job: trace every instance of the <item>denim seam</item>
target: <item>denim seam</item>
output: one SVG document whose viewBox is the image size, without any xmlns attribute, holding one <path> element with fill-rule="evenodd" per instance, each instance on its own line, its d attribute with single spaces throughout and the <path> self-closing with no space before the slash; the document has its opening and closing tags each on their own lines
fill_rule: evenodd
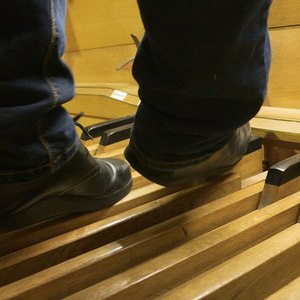
<svg viewBox="0 0 300 300">
<path fill-rule="evenodd" d="M 44 138 L 42 133 L 43 131 L 43 122 L 41 118 L 38 122 L 37 127 L 37 131 L 38 137 L 42 145 L 46 151 L 48 155 L 49 159 L 49 164 L 51 172 L 54 172 L 54 168 L 55 160 L 54 156 L 49 144 L 45 138 Z"/>
<path fill-rule="evenodd" d="M 58 104 L 59 100 L 59 91 L 53 79 L 50 74 L 49 67 L 50 60 L 56 45 L 57 37 L 58 39 L 55 11 L 55 7 L 54 0 L 50 0 L 51 25 L 51 36 L 49 45 L 47 53 L 44 61 L 43 68 L 43 74 L 46 81 L 52 92 L 54 102 L 52 108 L 50 109 L 52 109 Z"/>
<path fill-rule="evenodd" d="M 27 170 L 25 171 L 14 171 L 0 172 L 0 176 L 11 175 L 19 175 L 31 173 L 33 171 L 41 170 L 41 171 L 46 168 L 50 167 L 51 169 L 51 163 L 52 165 L 51 161 L 50 163 L 45 164 L 36 168 L 25 169 Z M 77 147 L 77 144 L 73 145 L 67 149 L 60 155 L 55 159 L 55 163 L 61 159 L 63 157 L 73 150 L 73 149 Z"/>
<path fill-rule="evenodd" d="M 55 48 L 57 37 L 57 28 L 55 12 L 55 7 L 54 0 L 50 0 L 49 4 L 50 4 L 51 28 L 50 36 L 50 40 L 47 52 L 44 61 L 42 70 L 44 78 L 50 89 L 53 97 L 53 104 L 50 110 L 56 106 L 59 101 L 59 92 L 57 87 L 53 79 L 50 74 L 49 67 L 51 57 Z M 41 143 L 45 149 L 49 157 L 51 173 L 55 171 L 55 165 L 56 161 L 54 155 L 48 142 L 43 136 L 42 131 L 43 127 L 42 122 L 44 120 L 40 119 L 37 126 L 37 132 Z"/>
</svg>

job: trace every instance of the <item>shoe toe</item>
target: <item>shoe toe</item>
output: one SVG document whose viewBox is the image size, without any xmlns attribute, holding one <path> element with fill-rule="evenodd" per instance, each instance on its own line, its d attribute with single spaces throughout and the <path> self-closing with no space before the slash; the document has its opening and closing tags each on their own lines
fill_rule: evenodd
<svg viewBox="0 0 300 300">
<path fill-rule="evenodd" d="M 131 181 L 131 173 L 129 165 L 124 161 L 119 159 L 115 159 L 111 158 L 113 159 L 97 159 L 97 162 L 100 168 L 101 173 L 106 177 L 106 180 L 102 179 L 102 185 L 105 180 L 110 187 L 111 185 L 111 189 L 116 190 L 123 188 L 123 187 L 128 185 Z"/>
</svg>

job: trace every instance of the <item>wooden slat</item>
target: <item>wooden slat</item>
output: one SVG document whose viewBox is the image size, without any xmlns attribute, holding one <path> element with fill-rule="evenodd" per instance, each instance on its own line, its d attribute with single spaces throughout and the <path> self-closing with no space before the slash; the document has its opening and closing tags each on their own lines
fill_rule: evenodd
<svg viewBox="0 0 300 300">
<path fill-rule="evenodd" d="M 95 156 L 102 153 L 110 153 L 108 152 L 120 149 L 124 149 L 129 143 L 129 139 L 122 141 L 108 145 L 104 146 L 100 144 L 98 145 L 97 146 L 96 150 L 93 155 L 95 155 Z"/>
<path fill-rule="evenodd" d="M 265 138 L 284 141 L 289 142 L 299 143 L 300 139 L 300 122 L 292 121 L 284 121 L 276 120 L 261 118 L 253 118 L 250 122 L 251 128 L 253 133 L 262 137 Z"/>
<path fill-rule="evenodd" d="M 258 174 L 250 177 L 243 180 L 242 181 L 242 185 L 241 183 L 242 188 L 244 188 L 252 185 L 258 182 L 258 181 L 265 180 L 267 175 L 267 171 L 265 171 L 263 172 Z"/>
<path fill-rule="evenodd" d="M 283 287 L 270 296 L 265 299 L 267 300 L 297 300 L 299 299 L 300 291 L 300 276 L 287 285 Z"/>
<path fill-rule="evenodd" d="M 150 184 L 134 190 L 120 201 L 113 206 L 109 208 L 73 217 L 69 219 L 56 220 L 48 223 L 35 226 L 32 228 L 25 228 L 10 232 L 5 232 L 0 234 L 0 243 L 1 241 L 0 256 L 34 244 L 67 232 L 115 215 L 126 211 L 136 207 L 173 193 L 184 188 L 182 187 L 171 187 L 167 188 L 152 183 Z"/>
<path fill-rule="evenodd" d="M 252 131 L 264 138 L 263 142 L 264 146 L 264 160 L 271 166 L 287 158 L 297 154 L 300 149 L 300 138 L 298 125 L 300 122 L 300 109 L 291 109 L 263 106 L 256 116 L 251 122 L 252 127 Z"/>
<path fill-rule="evenodd" d="M 122 149 L 119 149 L 113 150 L 107 153 L 104 153 L 96 155 L 97 158 L 105 158 L 112 157 L 119 158 L 125 160 L 124 151 L 124 149 L 120 148 Z"/>
<path fill-rule="evenodd" d="M 293 27 L 273 30 L 270 33 L 272 45 L 272 63 L 270 75 L 268 94 L 268 100 L 271 106 L 294 108 L 300 109 L 300 87 L 299 83 L 300 71 L 300 27 Z M 300 5 L 299 1 L 297 5 Z"/>
<path fill-rule="evenodd" d="M 41 224 L 31 228 L 25 228 L 10 232 L 0 234 L 0 243 L 1 241 L 0 255 L 4 255 L 11 252 L 24 248 L 51 238 L 80 228 L 106 218 L 112 217 L 119 214 L 167 195 L 171 195 L 177 191 L 182 189 L 182 187 L 178 187 L 166 188 L 155 184 L 151 184 L 135 190 L 134 190 L 120 201 L 113 206 L 109 208 L 73 217 L 69 219 L 64 219 L 60 222 L 57 220 L 45 225 Z M 230 182 L 235 181 L 237 186 L 239 183 L 239 178 L 236 176 L 228 180 Z"/>
<path fill-rule="evenodd" d="M 147 179 L 137 172 L 136 171 L 132 171 L 131 173 L 133 180 L 133 184 L 132 191 L 139 188 L 144 187 L 151 184 L 152 182 Z"/>
<path fill-rule="evenodd" d="M 184 299 L 236 299 L 255 300 L 263 299 L 275 290 L 284 285 L 300 274 L 300 264 L 295 262 L 300 262 L 300 224 L 296 224 L 273 237 L 231 259 L 217 267 L 164 295 L 160 299 Z"/>
<path fill-rule="evenodd" d="M 203 272 L 221 262 L 265 239 L 293 225 L 297 221 L 300 201 L 299 193 L 269 206 L 262 210 L 251 213 L 235 221 L 229 223 L 205 235 L 196 238 L 176 248 L 115 276 L 101 282 L 70 297 L 70 299 L 145 299 L 160 293 L 167 287 L 182 281 L 186 281 L 190 276 L 194 276 L 199 272 Z M 293 228 L 287 238 L 283 238 L 286 242 L 284 247 L 291 248 L 290 241 L 298 246 L 297 250 L 291 253 L 297 258 L 300 254 L 299 248 L 300 230 L 299 226 Z M 217 287 L 219 282 L 214 279 L 213 283 Z M 277 254 L 279 249 L 274 248 Z M 188 297 L 184 299 L 196 299 Z M 249 264 L 250 268 L 254 265 Z M 210 290 L 205 288 L 206 292 Z"/>
<path fill-rule="evenodd" d="M 300 143 L 292 142 L 294 143 L 288 142 L 283 142 L 279 140 L 269 139 L 269 137 L 274 138 L 274 136 L 270 133 L 264 141 L 264 161 L 268 163 L 269 167 L 287 158 L 295 155 L 300 153 Z"/>
<path fill-rule="evenodd" d="M 300 2 L 297 0 L 273 0 L 270 13 L 269 27 L 278 27 L 295 25 L 300 24 Z"/>
<path fill-rule="evenodd" d="M 18 296 L 33 298 L 42 298 L 45 293 L 52 298 L 59 298 L 67 296 L 91 285 L 95 283 L 154 256 L 162 253 L 198 235 L 203 234 L 252 211 L 256 208 L 263 185 L 263 181 L 250 187 L 219 199 L 162 223 L 133 235 L 114 242 L 61 264 L 34 275 L 12 285 L 4 292 L 9 294 L 8 290 L 15 290 L 19 292 Z"/>
<path fill-rule="evenodd" d="M 274 107 L 262 106 L 260 110 L 256 116 L 256 118 L 270 119 L 274 120 L 289 121 L 293 121 L 300 122 L 300 109 L 291 109 L 279 107 Z"/>
<path fill-rule="evenodd" d="M 140 39 L 144 31 L 142 23 L 141 23 L 137 4 L 135 0 L 89 0 L 88 6 L 84 0 L 70 0 L 68 3 L 68 8 L 67 23 L 66 27 L 67 31 L 67 51 L 73 51 L 87 49 L 92 49 L 102 47 L 108 47 L 117 45 L 134 44 L 130 34 L 138 35 Z"/>
<path fill-rule="evenodd" d="M 262 150 L 258 150 L 244 156 L 242 159 L 231 171 L 240 175 L 242 180 L 243 179 L 248 178 L 252 176 L 262 172 L 263 171 L 262 160 L 263 157 Z"/>
<path fill-rule="evenodd" d="M 219 197 L 230 193 L 240 188 L 240 178 L 234 175 L 230 177 L 226 176 L 218 184 L 219 189 L 216 190 L 212 182 L 204 184 L 198 187 L 168 195 L 158 200 L 105 219 L 61 235 L 40 243 L 7 255 L 0 258 L 0 274 L 6 274 L 6 276 L 0 276 L 0 282 L 5 282 L 8 280 L 15 280 L 19 277 L 27 276 L 42 269 L 56 264 L 93 249 L 117 239 L 163 221 L 176 215 L 203 204 L 214 200 Z M 143 201 L 145 201 L 149 194 L 143 196 Z M 18 244 L 14 238 L 14 245 Z"/>
</svg>

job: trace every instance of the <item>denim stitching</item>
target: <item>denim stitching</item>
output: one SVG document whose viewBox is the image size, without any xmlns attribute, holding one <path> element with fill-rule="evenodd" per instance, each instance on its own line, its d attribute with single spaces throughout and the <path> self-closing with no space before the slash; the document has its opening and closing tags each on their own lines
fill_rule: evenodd
<svg viewBox="0 0 300 300">
<path fill-rule="evenodd" d="M 44 120 L 40 119 L 37 124 L 37 129 L 38 137 L 41 143 L 45 149 L 49 157 L 49 163 L 51 171 L 52 172 L 54 171 L 55 165 L 54 167 L 55 161 L 55 159 L 49 144 L 45 138 L 43 136 L 43 129 L 42 131 L 43 126 L 42 125 L 43 121 Z"/>
<path fill-rule="evenodd" d="M 50 0 L 49 4 L 50 4 L 51 28 L 51 34 L 49 46 L 44 61 L 43 66 L 43 70 L 42 68 L 44 78 L 48 85 L 52 93 L 53 99 L 53 104 L 50 110 L 54 108 L 58 104 L 59 100 L 59 94 L 58 89 L 53 79 L 50 74 L 49 66 L 52 55 L 56 45 L 57 37 L 57 28 L 55 12 L 55 7 L 54 0 Z M 49 144 L 42 134 L 42 130 L 43 128 L 42 123 L 44 120 L 40 119 L 37 126 L 37 130 L 39 139 L 49 156 L 51 172 L 55 172 L 55 164 L 56 162 L 53 153 Z"/>
<path fill-rule="evenodd" d="M 57 28 L 55 12 L 55 7 L 54 0 L 50 0 L 51 25 L 51 37 L 49 46 L 48 51 L 45 58 L 43 66 L 43 75 L 53 94 L 54 101 L 53 105 L 51 109 L 52 109 L 58 104 L 59 100 L 59 92 L 57 87 L 54 81 L 51 77 L 49 69 L 49 65 L 51 57 L 55 48 L 58 35 L 57 34 Z"/>
<path fill-rule="evenodd" d="M 46 168 L 51 167 L 51 163 L 46 163 L 48 164 L 45 164 L 36 168 L 32 168 L 28 169 L 25 171 L 14 171 L 0 172 L 0 176 L 13 175 L 18 175 L 27 174 L 37 170 L 42 171 Z M 78 145 L 74 144 L 76 145 L 73 145 L 67 149 L 59 156 L 57 158 L 55 161 L 55 162 L 60 160 L 63 156 L 67 155 Z"/>
<path fill-rule="evenodd" d="M 50 39 L 46 55 L 45 56 L 42 68 L 42 74 L 46 82 L 51 90 L 53 98 L 53 104 L 51 108 L 52 109 L 58 104 L 59 100 L 59 91 L 53 79 L 50 74 L 49 67 L 50 61 L 52 54 L 55 49 L 57 38 L 58 36 L 57 31 L 57 27 L 55 11 L 55 0 L 49 0 L 48 4 L 50 11 L 51 18 L 50 22 L 51 32 L 49 29 Z M 37 129 L 38 138 L 48 154 L 49 158 L 49 162 L 41 166 L 35 168 L 31 168 L 24 171 L 9 170 L 9 171 L 0 172 L 0 180 L 2 176 L 26 175 L 36 171 L 43 172 L 49 170 L 53 172 L 55 170 L 55 166 L 65 155 L 69 155 L 77 145 L 73 145 L 67 149 L 60 155 L 55 158 L 50 148 L 50 145 L 42 135 L 42 120 L 38 120 Z"/>
</svg>

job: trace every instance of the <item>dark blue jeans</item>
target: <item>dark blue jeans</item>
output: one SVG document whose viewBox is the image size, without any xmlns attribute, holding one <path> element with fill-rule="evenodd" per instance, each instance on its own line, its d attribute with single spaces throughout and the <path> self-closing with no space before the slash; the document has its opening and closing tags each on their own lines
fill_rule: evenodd
<svg viewBox="0 0 300 300">
<path fill-rule="evenodd" d="M 265 96 L 270 60 L 270 48 L 267 29 L 267 18 L 271 0 L 176 0 L 138 0 L 146 32 L 134 65 L 134 75 L 140 86 L 139 94 L 142 102 L 137 113 L 133 136 L 143 150 L 154 158 L 169 160 L 198 156 L 218 149 L 224 145 L 236 128 L 247 122 L 259 109 Z M 73 157 L 78 148 L 79 142 L 76 136 L 73 122 L 61 105 L 72 98 L 74 93 L 72 75 L 61 59 L 64 50 L 65 40 L 64 25 L 66 4 L 64 0 L 2 0 L 0 4 L 0 183 L 30 180 L 55 172 Z"/>
<path fill-rule="evenodd" d="M 140 86 L 139 93 L 142 103 L 138 109 L 132 138 L 142 151 L 150 157 L 158 160 L 177 161 L 193 158 L 218 150 L 226 143 L 236 129 L 251 119 L 259 110 L 266 95 L 271 53 L 267 24 L 269 10 L 272 0 L 266 0 L 138 0 L 139 5 L 146 32 L 134 64 L 133 74 Z"/>
<path fill-rule="evenodd" d="M 2 0 L 0 4 L 0 183 L 31 180 L 56 171 L 74 156 L 79 144 L 74 128 L 73 121 L 61 105 L 72 98 L 74 94 L 73 79 L 71 73 L 61 59 L 65 44 L 65 20 L 66 2 L 62 0 Z"/>
</svg>

